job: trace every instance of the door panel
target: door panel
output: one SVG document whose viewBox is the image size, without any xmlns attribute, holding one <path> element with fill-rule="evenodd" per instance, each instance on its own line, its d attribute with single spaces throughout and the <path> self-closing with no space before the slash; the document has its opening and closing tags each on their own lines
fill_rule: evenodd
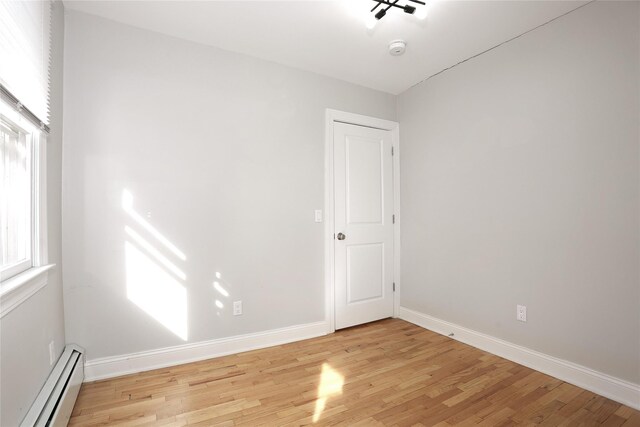
<svg viewBox="0 0 640 427">
<path fill-rule="evenodd" d="M 381 185 L 383 173 L 382 154 L 383 145 L 381 141 L 372 139 L 349 136 L 345 142 L 346 165 L 347 205 L 347 224 L 370 223 L 381 223 L 383 214 L 382 202 L 383 198 Z"/>
<path fill-rule="evenodd" d="M 334 123 L 334 201 L 335 235 L 344 234 L 344 240 L 335 239 L 335 323 L 337 329 L 393 316 L 393 202 L 392 159 L 391 151 L 392 141 L 391 132 L 348 124 Z"/>
<path fill-rule="evenodd" d="M 374 243 L 373 244 L 357 245 L 353 245 L 347 246 L 347 303 L 350 304 L 384 297 L 384 289 L 383 285 L 384 281 L 384 244 Z"/>
</svg>

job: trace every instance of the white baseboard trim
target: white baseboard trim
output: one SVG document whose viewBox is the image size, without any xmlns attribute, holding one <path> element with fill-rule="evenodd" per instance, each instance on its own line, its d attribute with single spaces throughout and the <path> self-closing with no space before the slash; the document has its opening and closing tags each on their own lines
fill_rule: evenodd
<svg viewBox="0 0 640 427">
<path fill-rule="evenodd" d="M 447 336 L 452 333 L 455 335 L 451 338 L 552 376 L 636 409 L 640 409 L 640 385 L 628 382 L 577 364 L 542 353 L 439 319 L 404 307 L 400 307 L 399 316 L 402 319 L 437 333 Z"/>
<path fill-rule="evenodd" d="M 170 347 L 130 354 L 88 360 L 85 365 L 85 382 L 109 378 L 182 364 L 197 361 L 248 351 L 269 347 L 326 335 L 328 330 L 327 323 L 323 321 L 260 332 Z"/>
</svg>

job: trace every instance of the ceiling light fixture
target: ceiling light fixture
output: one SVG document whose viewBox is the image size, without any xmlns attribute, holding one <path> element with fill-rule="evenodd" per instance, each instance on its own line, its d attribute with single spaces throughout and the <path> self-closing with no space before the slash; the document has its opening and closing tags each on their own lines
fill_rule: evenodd
<svg viewBox="0 0 640 427">
<path fill-rule="evenodd" d="M 387 13 L 387 11 L 393 7 L 401 9 L 408 14 L 414 14 L 416 11 L 416 7 L 409 4 L 401 4 L 399 0 L 373 0 L 376 4 L 371 10 L 371 12 L 375 12 L 375 20 L 381 20 Z M 410 2 L 418 4 L 424 7 L 426 6 L 425 2 L 418 0 L 407 0 Z M 380 7 L 380 8 L 376 13 L 375 11 Z"/>
</svg>

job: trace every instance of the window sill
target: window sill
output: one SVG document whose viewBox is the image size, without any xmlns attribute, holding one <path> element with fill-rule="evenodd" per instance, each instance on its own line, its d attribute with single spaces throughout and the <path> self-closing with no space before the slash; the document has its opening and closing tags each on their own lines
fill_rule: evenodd
<svg viewBox="0 0 640 427">
<path fill-rule="evenodd" d="M 38 267 L 34 267 L 0 283 L 0 318 L 3 317 L 35 294 L 47 284 L 48 278 L 47 272 L 53 268 L 55 264 Z"/>
</svg>

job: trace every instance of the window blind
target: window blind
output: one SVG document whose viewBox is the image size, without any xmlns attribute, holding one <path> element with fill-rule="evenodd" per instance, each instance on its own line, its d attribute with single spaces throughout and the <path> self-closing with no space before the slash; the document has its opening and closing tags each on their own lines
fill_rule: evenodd
<svg viewBox="0 0 640 427">
<path fill-rule="evenodd" d="M 49 83 L 51 32 L 51 4 L 49 0 L 29 1 L 22 1 L 0 0 L 0 86 L 0 91 L 7 101 L 13 103 L 17 101 L 29 111 L 39 122 L 36 124 L 49 126 Z"/>
</svg>

